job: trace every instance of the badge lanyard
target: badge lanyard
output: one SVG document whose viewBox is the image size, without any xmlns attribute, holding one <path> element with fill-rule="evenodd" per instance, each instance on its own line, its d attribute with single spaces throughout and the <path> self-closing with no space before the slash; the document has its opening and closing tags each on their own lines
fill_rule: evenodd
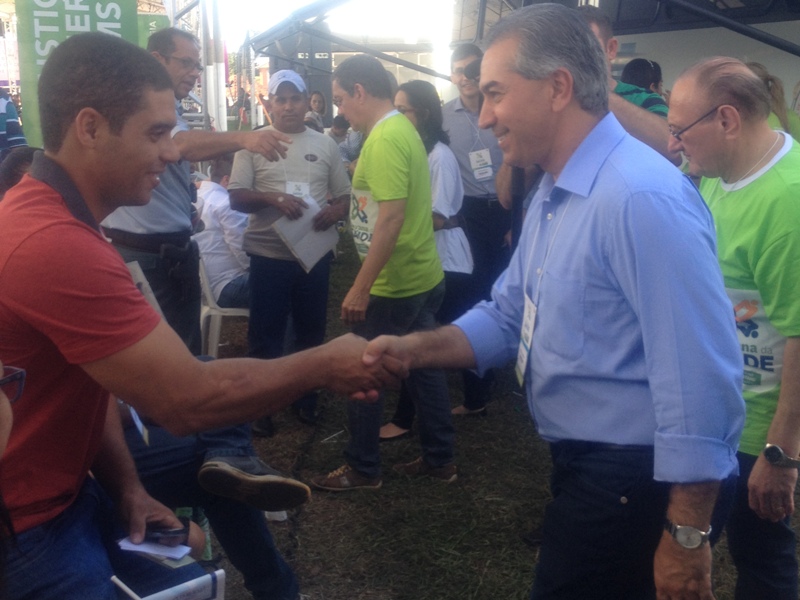
<svg viewBox="0 0 800 600">
<path fill-rule="evenodd" d="M 471 119 L 466 109 L 464 109 L 464 117 L 468 122 L 474 133 L 474 138 L 473 143 L 468 155 L 473 176 L 477 182 L 482 182 L 490 179 L 494 176 L 492 156 L 489 150 L 483 142 L 480 136 L 480 130 Z M 474 150 L 479 143 L 482 149 Z"/>
<path fill-rule="evenodd" d="M 307 173 L 306 182 L 301 182 L 289 181 L 284 159 L 280 163 L 283 169 L 284 177 L 285 193 L 301 198 L 305 201 L 315 201 L 311 194 L 310 186 L 311 174 L 310 172 L 311 162 L 307 160 Z M 307 138 L 306 142 L 307 150 L 306 157 L 311 151 L 310 139 Z"/>
<path fill-rule="evenodd" d="M 524 310 L 515 371 L 519 385 L 523 386 L 534 331 L 541 284 L 547 260 L 549 256 L 572 199 L 572 195 L 570 195 L 548 244 L 547 244 L 541 266 L 537 271 L 537 282 L 533 297 L 528 293 L 528 278 L 541 227 L 541 218 L 537 227 L 531 246 L 531 250 L 523 272 Z"/>
</svg>

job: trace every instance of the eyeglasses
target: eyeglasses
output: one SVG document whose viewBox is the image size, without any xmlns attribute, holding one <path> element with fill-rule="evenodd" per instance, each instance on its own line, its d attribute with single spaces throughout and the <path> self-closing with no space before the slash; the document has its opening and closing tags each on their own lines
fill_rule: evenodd
<svg viewBox="0 0 800 600">
<path fill-rule="evenodd" d="M 333 96 L 332 101 L 333 105 L 337 107 L 338 108 L 341 106 L 343 99 L 340 97 Z"/>
<path fill-rule="evenodd" d="M 670 125 L 668 128 L 670 133 L 678 142 L 682 141 L 681 136 L 687 131 L 705 119 L 716 113 L 722 105 L 718 105 L 693 122 L 687 126 L 683 128 L 678 131 L 674 131 Z"/>
<path fill-rule="evenodd" d="M 204 71 L 204 66 L 200 63 L 191 58 L 184 58 L 172 56 L 163 56 L 167 61 L 174 60 L 178 61 L 184 69 L 189 70 L 196 70 L 200 72 Z"/>
<path fill-rule="evenodd" d="M 26 373 L 24 369 L 8 366 L 3 366 L 2 378 L 0 378 L 0 387 L 11 403 L 15 402 L 19 399 L 23 392 Z"/>
</svg>

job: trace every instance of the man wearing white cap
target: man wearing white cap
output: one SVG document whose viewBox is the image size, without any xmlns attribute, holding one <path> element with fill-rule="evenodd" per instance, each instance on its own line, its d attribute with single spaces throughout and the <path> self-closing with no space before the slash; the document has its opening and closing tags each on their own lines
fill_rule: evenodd
<svg viewBox="0 0 800 600">
<path fill-rule="evenodd" d="M 242 248 L 251 256 L 250 284 L 251 294 L 248 340 L 250 357 L 277 358 L 284 353 L 284 342 L 288 318 L 292 316 L 295 339 L 293 351 L 321 345 L 325 334 L 331 252 L 327 253 L 307 272 L 272 225 L 280 218 L 297 219 L 315 203 L 321 210 L 312 218 L 315 231 L 326 231 L 348 215 L 350 183 L 339 154 L 338 147 L 331 138 L 305 127 L 304 117 L 308 104 L 307 88 L 301 76 L 292 70 L 281 70 L 271 75 L 268 88 L 274 124 L 266 129 L 287 136 L 293 142 L 282 161 L 270 162 L 257 152 L 242 150 L 236 154 L 228 188 L 233 209 L 250 214 Z M 296 402 L 293 409 L 300 421 L 314 423 L 316 416 L 316 394 L 312 393 Z M 268 434 L 271 428 L 267 423 L 259 423 L 253 432 Z"/>
</svg>

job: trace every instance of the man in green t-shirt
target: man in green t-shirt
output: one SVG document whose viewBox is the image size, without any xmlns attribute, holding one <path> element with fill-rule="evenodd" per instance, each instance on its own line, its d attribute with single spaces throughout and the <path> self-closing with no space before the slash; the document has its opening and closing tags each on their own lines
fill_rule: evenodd
<svg viewBox="0 0 800 600">
<path fill-rule="evenodd" d="M 363 133 L 366 137 L 353 178 L 350 225 L 362 265 L 342 304 L 341 317 L 358 334 L 369 339 L 385 334 L 402 334 L 436 327 L 435 316 L 444 294 L 443 272 L 437 253 L 430 216 L 432 208 L 429 169 L 424 145 L 411 122 L 394 110 L 392 86 L 388 74 L 377 59 L 363 54 L 345 60 L 333 73 L 333 102 L 353 128 Z M 413 462 L 394 466 L 396 471 L 409 475 L 425 475 L 449 482 L 456 480 L 456 468 L 453 459 L 454 432 L 451 420 L 447 382 L 443 370 L 419 369 L 412 372 L 405 383 L 418 413 L 422 456 Z M 312 480 L 313 486 L 330 491 L 379 488 L 382 484 L 379 445 L 379 430 L 382 422 L 383 402 L 381 398 L 375 404 L 365 404 L 352 401 L 348 404 L 350 440 L 345 452 L 347 465 Z"/>
<path fill-rule="evenodd" d="M 766 87 L 742 62 L 731 58 L 720 57 L 701 61 L 683 73 L 674 86 L 670 105 L 671 148 L 687 155 L 690 175 L 704 177 L 699 188 L 713 215 L 718 237 L 718 252 L 727 291 L 733 305 L 743 357 L 746 421 L 738 454 L 740 478 L 727 528 L 728 544 L 738 571 L 736 599 L 796 599 L 798 595 L 798 566 L 795 553 L 795 535 L 790 524 L 800 456 L 800 280 L 797 276 L 800 254 L 800 146 L 787 134 L 773 130 L 768 123 L 769 97 Z"/>
</svg>

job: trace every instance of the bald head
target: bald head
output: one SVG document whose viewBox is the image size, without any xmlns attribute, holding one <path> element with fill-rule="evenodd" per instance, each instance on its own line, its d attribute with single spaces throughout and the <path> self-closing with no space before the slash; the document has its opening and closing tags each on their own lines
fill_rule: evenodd
<svg viewBox="0 0 800 600">
<path fill-rule="evenodd" d="M 744 63 L 734 58 L 726 57 L 715 57 L 700 61 L 683 72 L 677 80 L 689 80 L 699 95 L 718 105 L 729 105 L 735 107 L 744 122 L 755 122 L 766 120 L 770 113 L 770 98 L 766 85 Z"/>
</svg>

